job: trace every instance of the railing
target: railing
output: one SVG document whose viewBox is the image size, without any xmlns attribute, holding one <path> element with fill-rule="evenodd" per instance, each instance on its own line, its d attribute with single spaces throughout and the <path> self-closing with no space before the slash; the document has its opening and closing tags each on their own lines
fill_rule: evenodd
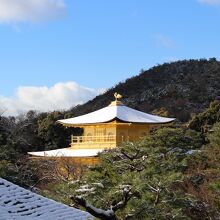
<svg viewBox="0 0 220 220">
<path fill-rule="evenodd" d="M 81 144 L 88 143 L 86 144 L 91 143 L 115 143 L 116 141 L 116 135 L 110 135 L 94 136 L 73 136 L 72 134 L 71 139 L 71 144 Z M 123 140 L 123 137 L 119 138 L 122 140 Z"/>
</svg>

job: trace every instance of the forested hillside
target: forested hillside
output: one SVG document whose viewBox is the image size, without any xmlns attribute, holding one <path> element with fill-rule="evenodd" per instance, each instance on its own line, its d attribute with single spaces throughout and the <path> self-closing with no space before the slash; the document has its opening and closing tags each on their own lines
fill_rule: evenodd
<svg viewBox="0 0 220 220">
<path fill-rule="evenodd" d="M 204 111 L 204 109 L 208 107 L 209 103 L 214 100 L 220 100 L 220 62 L 213 58 L 209 60 L 202 59 L 200 60 L 187 60 L 174 62 L 156 66 L 146 71 L 142 70 L 140 74 L 128 79 L 124 82 L 121 82 L 101 95 L 83 105 L 74 107 L 70 112 L 74 116 L 90 112 L 108 105 L 113 98 L 114 91 L 123 95 L 123 102 L 127 105 L 133 108 L 146 112 L 151 112 L 163 114 L 175 117 L 182 121 L 187 121 L 193 113 L 198 113 Z"/>
</svg>

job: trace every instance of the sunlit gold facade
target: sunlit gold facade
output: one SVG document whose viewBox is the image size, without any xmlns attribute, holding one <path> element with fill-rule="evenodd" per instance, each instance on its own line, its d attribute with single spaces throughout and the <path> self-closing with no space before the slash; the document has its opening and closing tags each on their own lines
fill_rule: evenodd
<svg viewBox="0 0 220 220">
<path fill-rule="evenodd" d="M 115 120 L 114 121 L 106 123 L 90 125 L 82 125 L 79 127 L 83 128 L 83 136 L 71 136 L 71 146 L 72 148 L 83 149 L 93 149 L 91 148 L 97 149 L 102 148 L 100 149 L 113 148 L 119 146 L 122 142 L 129 141 L 135 141 L 139 139 L 141 137 L 147 135 L 150 129 L 150 125 L 148 124 L 143 124 L 123 123 L 119 121 Z"/>
</svg>

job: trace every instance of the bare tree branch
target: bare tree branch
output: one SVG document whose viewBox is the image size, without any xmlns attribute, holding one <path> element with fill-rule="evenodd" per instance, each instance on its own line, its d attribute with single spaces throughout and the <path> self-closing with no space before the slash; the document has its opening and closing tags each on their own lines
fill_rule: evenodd
<svg viewBox="0 0 220 220">
<path fill-rule="evenodd" d="M 103 220 L 117 220 L 117 218 L 114 211 L 112 209 L 108 210 L 99 209 L 95 207 L 90 204 L 83 198 L 79 196 L 78 196 L 74 198 L 71 197 L 71 199 L 72 199 L 80 205 L 85 208 L 87 212 L 88 212 L 94 216 Z"/>
<path fill-rule="evenodd" d="M 139 157 L 140 150 L 139 149 L 135 149 L 136 151 L 137 152 L 133 155 L 129 155 L 129 154 L 124 151 L 126 150 L 121 149 L 121 153 L 127 158 L 128 158 L 128 159 L 133 161 L 134 159 L 138 159 Z"/>
</svg>

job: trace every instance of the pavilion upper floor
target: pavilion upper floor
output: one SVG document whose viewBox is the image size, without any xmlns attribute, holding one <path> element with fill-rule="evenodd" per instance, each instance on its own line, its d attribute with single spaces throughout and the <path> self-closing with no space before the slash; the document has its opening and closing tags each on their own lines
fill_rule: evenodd
<svg viewBox="0 0 220 220">
<path fill-rule="evenodd" d="M 122 142 L 131 141 L 135 141 L 139 139 L 141 137 L 146 136 L 148 132 L 149 133 L 151 126 L 152 125 L 143 124 L 121 123 L 113 122 L 115 123 L 106 123 L 95 125 L 83 126 L 83 134 L 80 136 L 71 136 L 71 147 L 74 148 L 80 149 L 101 148 L 113 148 L 120 145 Z"/>
</svg>

